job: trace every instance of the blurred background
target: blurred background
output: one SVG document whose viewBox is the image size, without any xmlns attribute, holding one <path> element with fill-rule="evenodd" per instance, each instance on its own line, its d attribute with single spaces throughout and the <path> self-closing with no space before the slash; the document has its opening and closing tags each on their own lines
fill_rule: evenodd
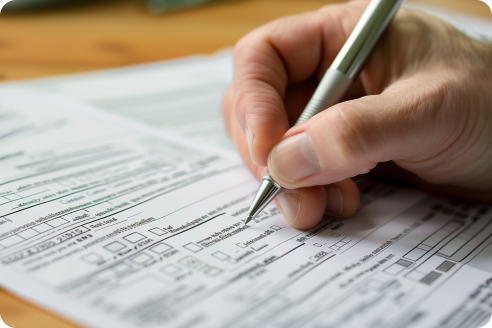
<svg viewBox="0 0 492 328">
<path fill-rule="evenodd" d="M 170 59 L 196 54 L 209 54 L 232 46 L 244 35 L 255 28 L 279 17 L 316 9 L 322 6 L 341 1 L 331 0 L 218 0 L 214 1 L 198 0 L 14 0 L 5 6 L 0 16 L 0 82 L 84 72 L 95 70 Z M 0 288 L 0 314 L 8 325 L 17 328 L 74 328 L 76 325 L 24 301 Z M 420 0 L 420 3 L 437 6 L 484 18 L 492 19 L 492 14 L 486 4 L 476 0 Z"/>
<path fill-rule="evenodd" d="M 269 21 L 287 15 L 316 9 L 324 5 L 339 1 L 327 0 L 220 0 L 203 2 L 207 0 L 14 0 L 5 6 L 0 16 L 0 82 L 28 78 L 71 73 L 169 59 L 199 53 L 211 53 L 226 47 L 232 47 L 244 34 Z M 492 17 L 487 5 L 477 0 L 420 0 L 431 5 L 438 5 L 487 18 Z"/>
</svg>

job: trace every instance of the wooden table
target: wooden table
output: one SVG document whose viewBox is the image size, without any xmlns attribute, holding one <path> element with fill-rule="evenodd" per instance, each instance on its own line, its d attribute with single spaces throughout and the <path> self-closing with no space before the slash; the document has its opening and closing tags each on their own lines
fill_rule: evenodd
<svg viewBox="0 0 492 328">
<path fill-rule="evenodd" d="M 73 73 L 173 58 L 198 53 L 211 53 L 222 48 L 232 46 L 242 36 L 256 27 L 281 16 L 315 9 L 337 0 L 238 0 L 219 2 L 191 10 L 160 16 L 153 16 L 147 13 L 142 2 L 138 0 L 101 0 L 81 6 L 42 12 L 28 13 L 3 13 L 0 17 L 0 81 Z M 8 325 L 17 328 L 65 328 L 78 326 L 21 299 L 0 288 L 0 314 Z M 427 0 L 426 3 L 444 6 L 448 8 L 492 19 L 492 15 L 487 5 L 477 0 Z"/>
</svg>

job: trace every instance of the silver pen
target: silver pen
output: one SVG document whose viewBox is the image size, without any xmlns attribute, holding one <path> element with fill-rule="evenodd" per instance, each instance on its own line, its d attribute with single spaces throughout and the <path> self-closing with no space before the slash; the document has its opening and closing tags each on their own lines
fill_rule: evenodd
<svg viewBox="0 0 492 328">
<path fill-rule="evenodd" d="M 394 16 L 404 0 L 371 0 L 356 25 L 352 32 L 330 67 L 326 72 L 306 107 L 295 124 L 295 126 L 309 119 L 320 112 L 340 102 L 353 84 L 369 55 L 387 26 Z M 249 210 L 245 225 L 255 218 L 281 191 L 282 187 L 274 181 L 268 171 L 264 176 L 258 191 Z"/>
</svg>

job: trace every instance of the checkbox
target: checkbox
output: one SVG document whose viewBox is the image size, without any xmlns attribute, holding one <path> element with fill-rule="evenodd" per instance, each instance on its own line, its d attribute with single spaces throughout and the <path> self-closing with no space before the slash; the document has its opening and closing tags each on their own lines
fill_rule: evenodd
<svg viewBox="0 0 492 328">
<path fill-rule="evenodd" d="M 202 262 L 195 258 L 191 256 L 187 256 L 177 261 L 180 263 L 184 266 L 191 268 L 195 268 L 201 265 L 202 263 Z"/>
<path fill-rule="evenodd" d="M 161 243 L 151 248 L 151 251 L 157 254 L 162 254 L 173 248 L 173 247 L 164 243 Z"/>
<path fill-rule="evenodd" d="M 41 223 L 43 224 L 40 224 L 32 228 L 33 229 L 38 232 L 41 233 L 42 233 L 48 230 L 52 229 L 52 227 L 45 223 Z"/>
<path fill-rule="evenodd" d="M 68 222 L 68 221 L 62 218 L 58 218 L 45 222 L 52 227 L 57 227 L 62 225 Z"/>
<path fill-rule="evenodd" d="M 210 267 L 212 268 L 207 269 L 204 273 L 209 276 L 211 277 L 215 277 L 221 274 L 223 270 L 220 269 L 215 267 Z"/>
<path fill-rule="evenodd" d="M 24 231 L 23 231 L 17 234 L 23 238 L 28 239 L 34 236 L 39 234 L 38 232 L 32 229 L 28 229 Z"/>
<path fill-rule="evenodd" d="M 97 264 L 103 261 L 103 257 L 95 253 L 90 253 L 80 258 L 84 261 L 91 264 Z"/>
<path fill-rule="evenodd" d="M 161 271 L 167 275 L 172 276 L 174 276 L 183 270 L 182 268 L 174 264 L 168 264 L 160 269 Z"/>
<path fill-rule="evenodd" d="M 154 234 L 159 236 L 163 235 L 167 233 L 167 231 L 165 231 L 159 228 L 153 228 L 148 231 Z"/>
<path fill-rule="evenodd" d="M 121 243 L 116 241 L 103 247 L 107 250 L 114 253 L 115 252 L 119 251 L 126 247 L 127 246 Z"/>
<path fill-rule="evenodd" d="M 228 259 L 229 257 L 230 259 L 230 256 L 220 251 L 218 251 L 212 254 L 211 255 L 216 258 L 223 261 Z"/>
<path fill-rule="evenodd" d="M 204 248 L 196 244 L 192 243 L 189 243 L 183 246 L 183 247 L 195 253 L 200 251 Z"/>
<path fill-rule="evenodd" d="M 143 265 L 149 262 L 153 259 L 153 257 L 145 253 L 138 255 L 132 258 L 131 261 L 137 264 L 142 265 Z"/>
<path fill-rule="evenodd" d="M 135 243 L 142 240 L 146 238 L 147 237 L 139 233 L 134 232 L 136 233 L 133 233 L 124 237 L 122 237 L 126 240 L 132 242 L 130 243 Z"/>
</svg>

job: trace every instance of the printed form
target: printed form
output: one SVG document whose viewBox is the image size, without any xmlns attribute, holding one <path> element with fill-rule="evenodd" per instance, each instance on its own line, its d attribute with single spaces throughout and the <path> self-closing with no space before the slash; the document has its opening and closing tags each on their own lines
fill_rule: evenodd
<svg viewBox="0 0 492 328">
<path fill-rule="evenodd" d="M 288 226 L 275 206 L 268 206 L 252 224 L 244 225 L 244 217 L 258 185 L 235 156 L 225 153 L 214 153 L 177 138 L 144 130 L 82 104 L 42 94 L 8 92 L 0 97 L 1 132 L 0 145 L 0 282 L 6 288 L 89 327 L 438 327 L 479 327 L 491 314 L 492 252 L 492 213 L 491 208 L 431 197 L 419 192 L 360 179 L 362 204 L 357 214 L 345 221 L 326 217 L 316 228 L 301 232 Z"/>
<path fill-rule="evenodd" d="M 417 328 L 476 328 L 488 321 L 492 312 L 492 211 L 489 207 L 432 197 L 420 192 L 357 178 L 362 195 L 360 210 L 352 217 L 341 221 L 326 216 L 318 226 L 305 232 L 290 228 L 274 205 L 267 207 L 256 220 L 244 226 L 244 218 L 258 185 L 231 150 L 232 146 L 225 136 L 219 112 L 220 100 L 233 75 L 229 51 L 210 57 L 200 57 L 86 74 L 3 85 L 0 100 L 0 285 L 21 296 L 88 327 L 103 328 L 123 327 L 244 328 L 250 327 Z M 48 95 L 41 92 L 61 94 L 77 101 Z M 29 91 L 14 91 L 21 85 Z M 125 116 L 140 125 L 121 119 Z"/>
</svg>

